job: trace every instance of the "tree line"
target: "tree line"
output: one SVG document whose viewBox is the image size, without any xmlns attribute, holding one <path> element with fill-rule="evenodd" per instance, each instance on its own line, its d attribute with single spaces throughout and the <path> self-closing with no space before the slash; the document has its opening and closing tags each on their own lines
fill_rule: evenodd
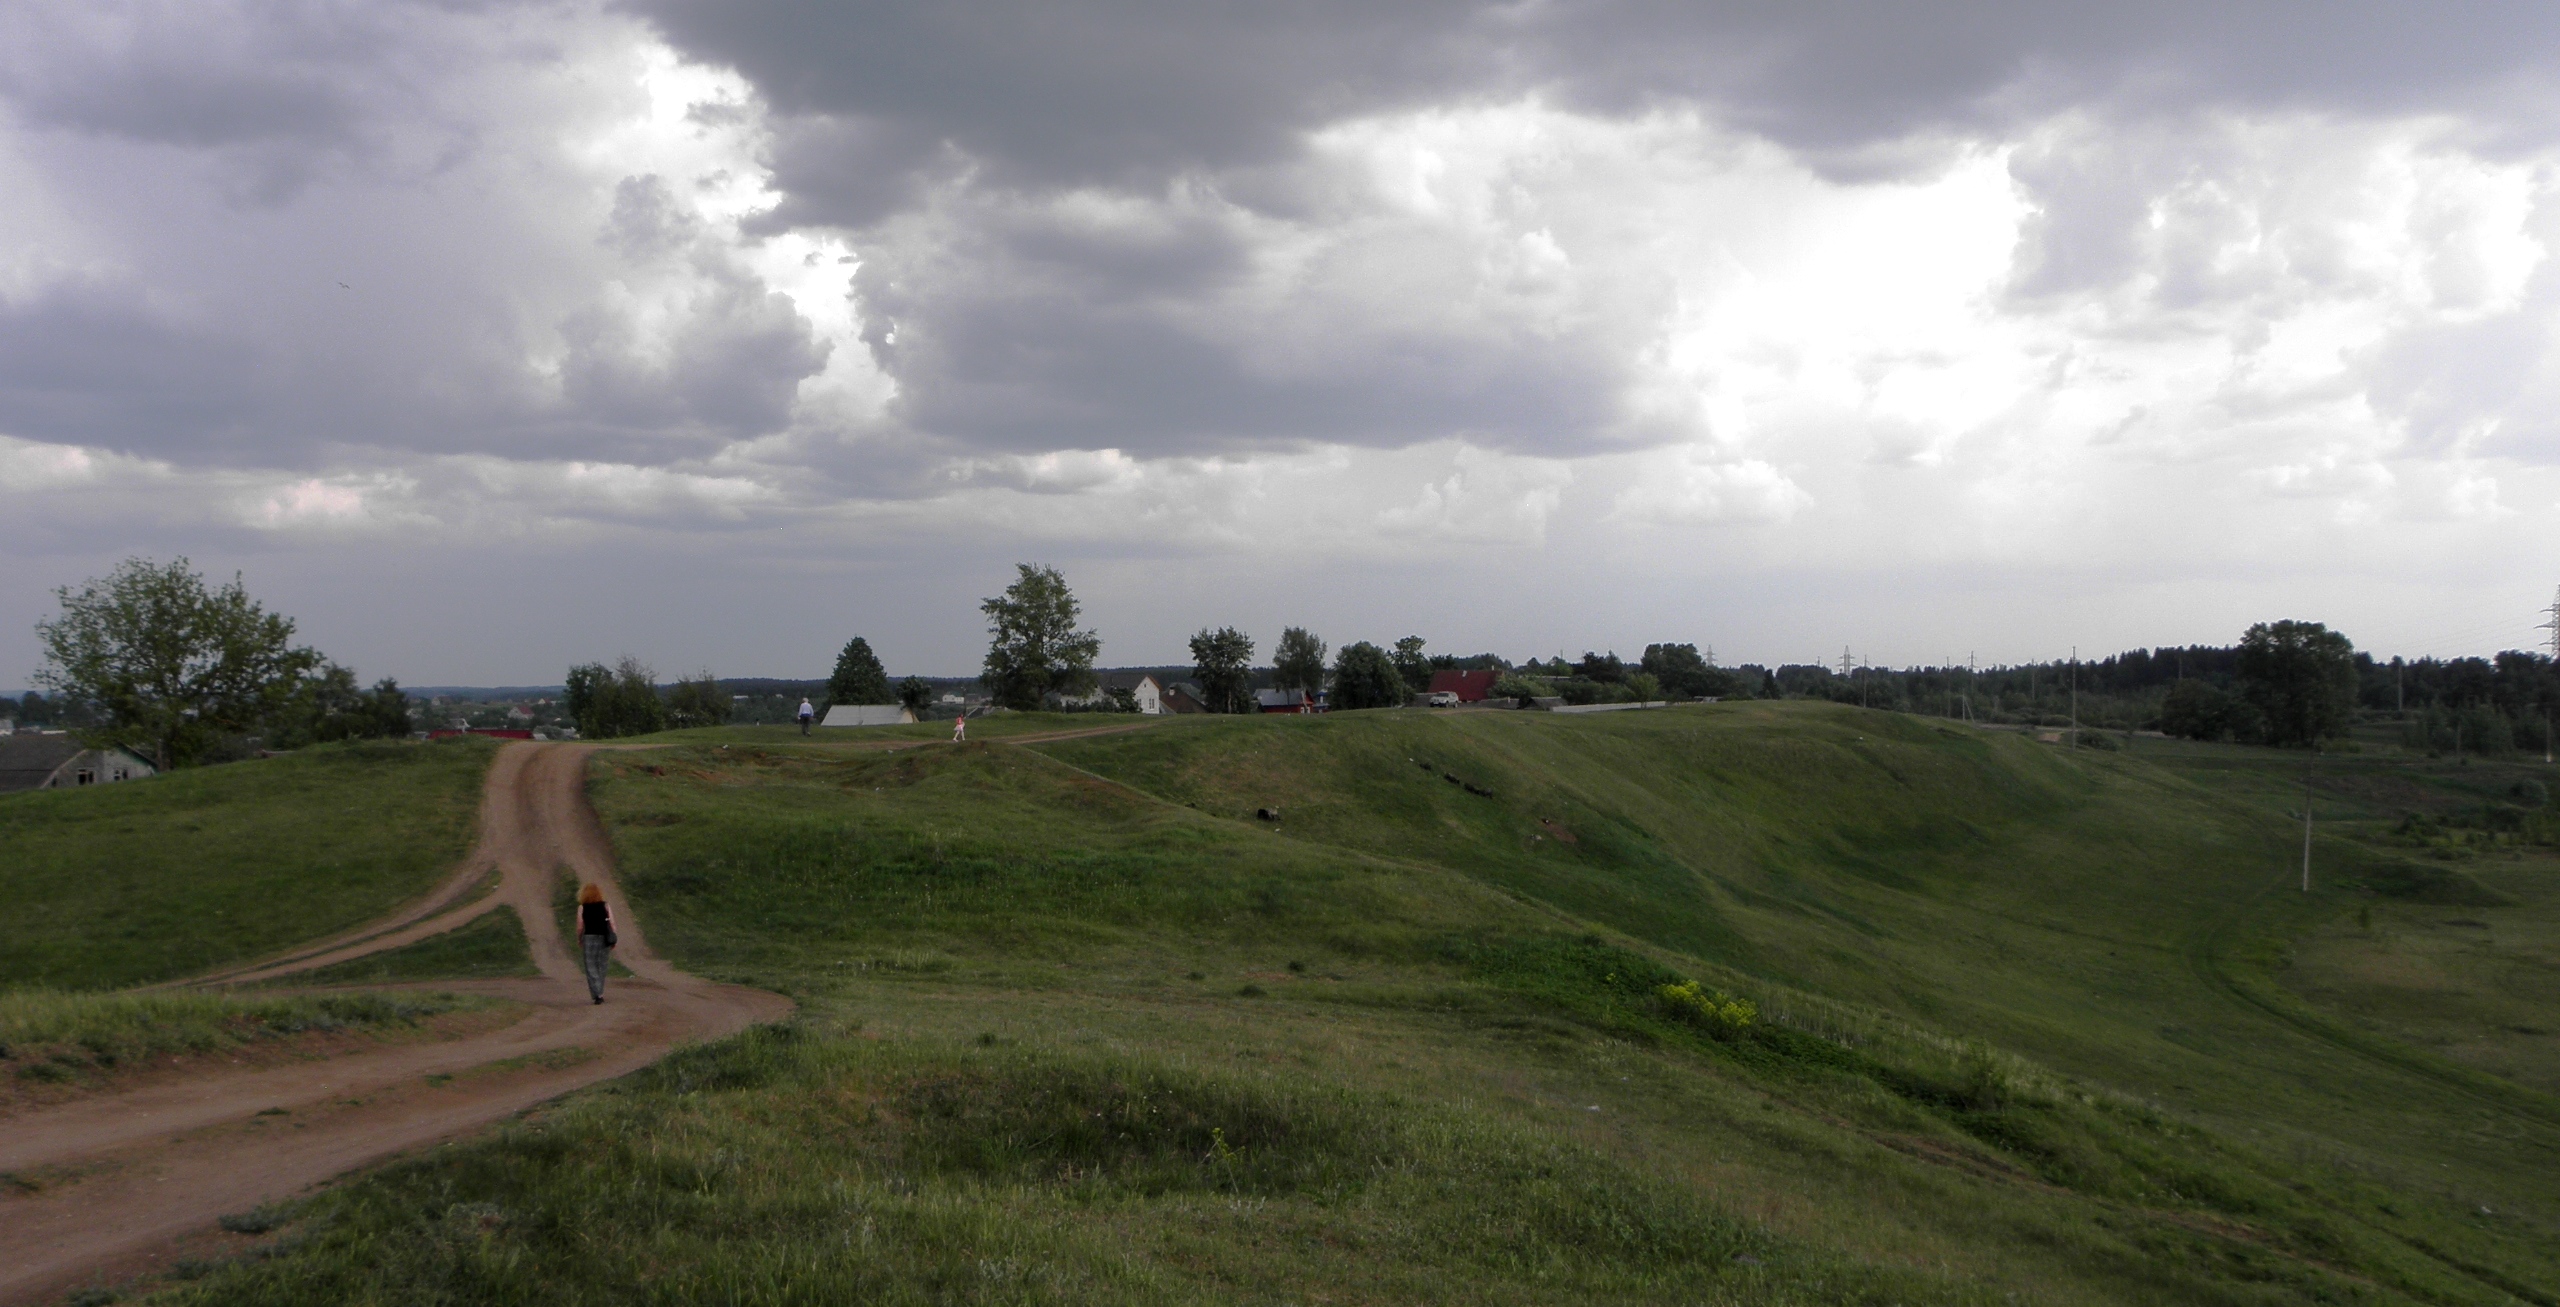
<svg viewBox="0 0 2560 1307">
<path fill-rule="evenodd" d="M 2319 622 L 2256 623 L 2234 645 L 2145 648 L 2084 661 L 1891 669 L 1811 664 L 1717 666 L 1692 643 L 1653 642 L 1632 662 L 1612 651 L 1511 662 L 1492 654 L 1433 654 L 1422 636 L 1330 646 L 1305 626 L 1283 628 L 1266 678 L 1255 666 L 1256 641 L 1236 626 L 1203 627 L 1189 639 L 1193 678 L 1210 712 L 1256 712 L 1258 680 L 1351 710 L 1405 705 L 1441 670 L 1493 671 L 1495 697 L 1586 703 L 1749 697 L 1809 697 L 2000 723 L 2158 730 L 2187 738 L 2296 746 L 2340 738 L 2359 714 L 2392 716 L 2410 748 L 2494 753 L 2552 746 L 2560 711 L 2560 668 L 2545 654 L 2512 650 L 2490 657 L 2377 661 Z M 353 671 L 294 641 L 295 623 L 250 599 L 239 577 L 214 587 L 182 557 L 164 565 L 136 557 L 82 586 L 57 588 L 58 614 L 36 624 L 45 659 L 36 681 L 52 695 L 30 693 L 13 707 L 26 725 L 68 725 L 97 742 L 129 747 L 164 769 L 321 741 L 409 735 L 417 713 L 394 679 L 363 686 Z M 979 680 L 995 704 L 1022 711 L 1094 700 L 1101 638 L 1081 623 L 1081 605 L 1057 568 L 1024 562 L 1009 587 L 980 603 L 990 637 Z M 729 722 L 734 701 L 707 668 L 662 688 L 643 661 L 572 666 L 564 679 L 564 709 L 583 737 L 610 738 Z M 916 675 L 893 682 L 865 637 L 851 637 L 840 652 L 824 689 L 828 704 L 901 704 L 921 714 L 934 689 Z"/>
</svg>

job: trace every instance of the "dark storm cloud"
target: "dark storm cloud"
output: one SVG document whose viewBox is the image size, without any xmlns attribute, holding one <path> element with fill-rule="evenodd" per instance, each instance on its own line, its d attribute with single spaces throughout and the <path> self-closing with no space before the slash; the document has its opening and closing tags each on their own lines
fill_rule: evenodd
<svg viewBox="0 0 2560 1307">
<path fill-rule="evenodd" d="M 1242 285 L 1247 253 L 1236 233 L 1208 221 L 1097 229 L 1052 215 L 1011 212 L 991 222 L 947 217 L 929 241 L 885 240 L 866 261 L 856 282 L 875 359 L 902 384 L 895 414 L 913 427 L 1011 451 L 1115 447 L 1146 455 L 1219 452 L 1321 440 L 1391 447 L 1461 434 L 1489 446 L 1562 443 L 1558 433 L 1601 431 L 1615 422 L 1615 394 L 1629 364 L 1609 331 L 1540 332 L 1497 319 L 1449 317 L 1473 270 L 1467 251 L 1424 240 L 1338 254 L 1392 262 L 1414 288 L 1384 301 L 1362 293 L 1356 268 L 1269 296 Z"/>
<path fill-rule="evenodd" d="M 1996 131 L 2068 108 L 2127 123 L 2241 107 L 2350 114 L 2485 105 L 2552 71 L 2560 7 L 2525 3 L 2428 10 L 2401 4 L 2155 5 L 1743 3 L 1176 3 L 842 4 L 803 0 L 633 0 L 686 54 L 745 74 L 773 112 L 772 166 L 784 200 L 763 224 L 850 229 L 865 257 L 860 290 L 875 358 L 899 384 L 898 416 L 922 432 L 1008 448 L 1114 445 L 1156 453 L 1323 439 L 1390 446 L 1452 435 L 1563 454 L 1632 438 L 1622 403 L 1642 324 L 1585 321 L 1549 331 L 1474 315 L 1454 278 L 1440 319 L 1401 314 L 1352 285 L 1296 286 L 1276 304 L 1240 305 L 1231 290 L 1255 237 L 1204 223 L 1184 228 L 1168 188 L 1200 185 L 1251 216 L 1322 229 L 1334 178 L 1306 157 L 1311 132 L 1368 114 L 1539 99 L 1603 116 L 1687 105 L 1780 142 L 1834 177 L 1942 167 L 1932 134 Z M 2172 130 L 2128 174 L 2125 159 L 2087 148 L 2021 155 L 2016 175 L 2037 201 L 2014 294 L 2076 294 L 2126 274 L 2156 188 L 2186 165 Z M 1082 192 L 1158 207 L 1116 234 L 1041 210 L 1043 200 Z M 1465 254 L 1413 249 L 1423 263 Z"/>
<path fill-rule="evenodd" d="M 1307 130 L 1351 116 L 1423 104 L 1542 92 L 1575 106 L 1628 111 L 1667 101 L 1701 102 L 1791 145 L 1834 148 L 2095 98 L 2365 111 L 2444 106 L 2516 75 L 2544 78 L 2560 41 L 2560 7 L 2532 2 L 2430 7 L 2387 2 L 2259 4 L 1841 3 L 1465 3 L 1046 3 L 844 4 L 805 0 L 633 0 L 689 55 L 738 68 L 803 136 L 785 138 L 783 183 L 796 195 L 846 191 L 849 173 L 867 176 L 861 197 L 948 145 L 1016 185 L 1147 184 L 1184 168 L 1220 169 L 1287 156 Z M 840 220 L 870 216 L 857 199 Z"/>
<path fill-rule="evenodd" d="M 236 341 L 170 320 L 149 308 L 131 288 L 73 281 L 24 300 L 0 300 L 0 431 L 27 438 L 130 452 L 160 452 L 154 433 L 185 432 L 206 445 L 234 445 L 248 437 L 251 419 L 260 409 L 258 363 L 254 353 Z"/>
</svg>

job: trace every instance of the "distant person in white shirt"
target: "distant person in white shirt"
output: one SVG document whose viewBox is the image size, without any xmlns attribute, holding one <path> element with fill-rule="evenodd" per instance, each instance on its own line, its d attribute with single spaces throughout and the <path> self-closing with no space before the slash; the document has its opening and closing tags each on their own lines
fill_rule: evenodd
<svg viewBox="0 0 2560 1307">
<path fill-rule="evenodd" d="M 962 716 L 955 718 L 954 733 L 951 741 L 955 743 L 965 742 L 966 713 Z"/>
<path fill-rule="evenodd" d="M 797 712 L 797 719 L 804 736 L 809 735 L 815 716 L 815 711 L 810 701 L 804 698 L 799 705 Z"/>
</svg>

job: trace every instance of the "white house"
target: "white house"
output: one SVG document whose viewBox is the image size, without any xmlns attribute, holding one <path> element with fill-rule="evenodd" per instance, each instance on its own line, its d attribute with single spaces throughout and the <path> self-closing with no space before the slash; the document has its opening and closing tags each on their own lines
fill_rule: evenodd
<svg viewBox="0 0 2560 1307">
<path fill-rule="evenodd" d="M 1133 679 L 1127 672 L 1098 674 L 1094 690 L 1085 696 L 1062 698 L 1062 702 L 1069 705 L 1094 706 L 1106 704 L 1115 692 L 1126 691 L 1132 693 L 1137 713 L 1157 716 L 1167 711 L 1164 700 L 1164 688 L 1152 674 L 1140 674 Z"/>
<path fill-rule="evenodd" d="M 138 755 L 121 748 L 90 749 L 70 735 L 21 733 L 0 737 L 0 793 L 47 788 L 67 788 L 131 780 L 154 775 L 156 769 Z"/>
</svg>

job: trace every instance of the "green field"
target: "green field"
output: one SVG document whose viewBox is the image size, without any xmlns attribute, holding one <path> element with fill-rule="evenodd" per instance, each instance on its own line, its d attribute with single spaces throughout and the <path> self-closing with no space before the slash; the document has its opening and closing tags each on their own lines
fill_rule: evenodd
<svg viewBox="0 0 2560 1307">
<path fill-rule="evenodd" d="M 597 756 L 590 786 L 654 944 L 694 971 L 793 993 L 800 1019 L 703 1049 L 487 1137 L 334 1189 L 299 1206 L 284 1249 L 167 1290 L 175 1301 L 2431 1303 L 2554 1302 L 2560 1271 L 2560 1125 L 2548 1001 L 2560 959 L 2560 868 L 2516 785 L 2545 771 L 2141 742 L 2107 753 L 1825 704 L 1783 702 L 1602 715 L 1385 712 L 1318 718 L 1179 718 L 1121 735 L 891 752 L 738 731 Z M 2304 772 L 2320 822 L 2312 893 L 2297 889 Z M 1024 737 L 1109 723 L 1028 716 L 999 721 Z"/>
<path fill-rule="evenodd" d="M 402 742 L 319 746 L 276 758 L 178 771 L 143 783 L 21 793 L 0 800 L 0 986 L 100 989 L 169 980 L 249 960 L 354 927 L 421 895 L 452 870 L 470 846 L 482 779 L 495 748 L 484 740 L 454 740 L 425 745 Z"/>
</svg>

